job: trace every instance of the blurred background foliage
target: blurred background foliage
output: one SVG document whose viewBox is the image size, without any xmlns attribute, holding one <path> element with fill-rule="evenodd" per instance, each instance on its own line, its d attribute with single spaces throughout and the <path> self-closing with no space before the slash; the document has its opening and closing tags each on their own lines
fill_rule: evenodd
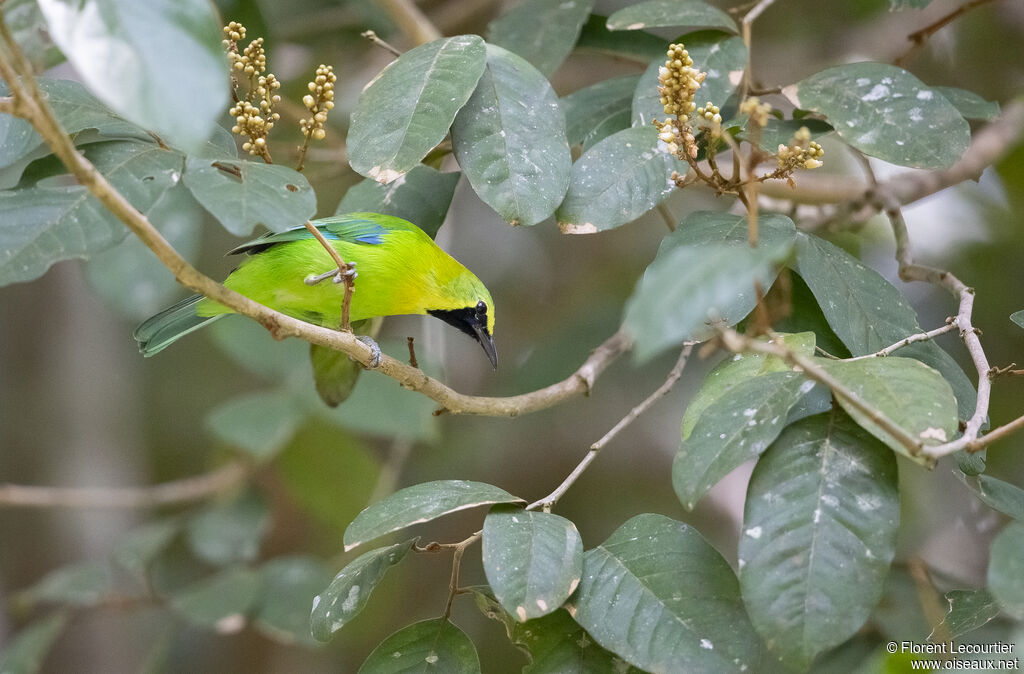
<svg viewBox="0 0 1024 674">
<path fill-rule="evenodd" d="M 353 399 L 335 411 L 281 391 L 313 392 L 304 343 L 275 343 L 256 325 L 234 317 L 148 361 L 140 358 L 130 334 L 137 321 L 183 294 L 140 244 L 131 239 L 88 262 L 59 263 L 38 281 L 0 288 L 0 481 L 25 484 L 109 486 L 150 484 L 211 471 L 239 453 L 273 457 L 254 469 L 252 493 L 229 493 L 208 506 L 163 511 L 0 508 L 0 600 L 15 609 L 0 613 L 0 644 L 34 614 L 21 590 L 62 565 L 106 558 L 127 531 L 185 513 L 189 520 L 166 524 L 176 534 L 152 571 L 153 583 L 182 588 L 238 555 L 246 559 L 302 554 L 325 559 L 321 568 L 305 568 L 308 579 L 331 574 L 359 553 L 342 554 L 343 527 L 373 498 L 401 486 L 442 478 L 482 480 L 530 500 L 548 493 L 607 428 L 663 381 L 671 355 L 638 366 L 622 358 L 599 380 L 592 396 L 514 420 L 432 415 L 433 403 L 381 376 L 364 375 Z M 500 396 L 532 390 L 566 376 L 619 325 L 623 305 L 666 231 L 657 212 L 600 236 L 564 237 L 550 221 L 533 228 L 510 228 L 462 183 L 437 241 L 482 278 L 495 298 L 500 369 L 493 373 L 473 343 L 426 318 L 387 319 L 381 345 L 396 358 L 405 352 L 405 336 L 415 336 L 420 363 L 461 392 Z M 437 616 L 446 599 L 450 557 L 423 554 L 395 567 L 361 616 L 325 646 L 287 645 L 267 636 L 273 629 L 200 628 L 203 612 L 180 597 L 175 618 L 155 607 L 115 605 L 75 612 L 45 671 L 350 672 L 385 635 L 415 620 Z M 304 173 L 316 191 L 318 216 L 329 215 L 359 177 L 348 168 L 343 141 L 349 114 L 361 89 L 392 57 L 358 35 L 368 28 L 403 50 L 412 46 L 377 3 L 367 0 L 217 0 L 221 17 L 246 24 L 250 37 L 262 36 L 286 106 L 296 108 L 317 63 L 332 64 L 339 78 L 326 141 L 313 147 Z M 919 260 L 948 268 L 978 290 L 975 317 L 993 365 L 1024 362 L 1024 334 L 1006 318 L 1024 305 L 1024 150 L 1021 145 L 981 178 L 905 210 Z M 656 511 L 693 524 L 733 563 L 750 463 L 730 474 L 689 514 L 679 505 L 668 478 L 683 408 L 712 361 L 691 365 L 675 390 L 613 444 L 560 503 L 559 512 L 576 523 L 589 548 L 634 514 Z M 908 570 L 920 558 L 932 571 L 941 590 L 982 584 L 988 546 L 1001 521 L 955 478 L 948 458 L 933 471 L 907 470 L 901 459 L 903 525 L 892 588 L 864 633 L 922 641 L 929 631 Z M 786 0 L 767 12 L 755 26 L 753 60 L 758 79 L 769 85 L 793 83 L 828 65 L 859 59 L 889 61 L 906 47 L 905 37 L 958 4 L 937 0 L 925 11 L 889 12 L 889 0 L 851 0 L 828 12 L 815 0 Z M 1004 0 L 970 13 L 938 34 L 906 67 L 929 84 L 962 87 L 1002 103 L 1023 89 L 1024 6 Z M 184 255 L 216 279 L 235 264 L 221 254 L 238 242 L 187 199 L 169 204 L 168 236 Z M 526 661 L 507 641 L 503 628 L 460 599 L 453 618 L 477 642 L 485 672 L 518 672 Z M 444 34 L 482 33 L 504 7 L 497 0 L 426 0 L 419 5 Z M 612 75 L 640 74 L 643 65 L 578 50 L 550 78 L 560 97 Z M 861 239 L 837 238 L 892 279 L 891 238 L 880 222 L 868 222 Z M 999 442 L 988 454 L 989 475 L 1024 484 L 1024 436 Z M 954 310 L 948 298 L 932 288 L 900 286 L 919 311 L 921 326 L 937 326 Z M 454 541 L 480 528 L 482 510 L 453 515 L 416 531 L 429 540 Z M 996 385 L 991 417 L 1005 422 L 1024 408 L 1024 381 L 1002 378 Z M 728 206 L 707 193 L 689 189 L 667 202 L 674 216 Z M 295 111 L 286 111 L 272 150 L 282 164 L 299 137 Z M 298 399 L 312 411 L 301 423 L 277 424 L 266 413 Z M 463 584 L 484 582 L 478 555 L 469 554 L 463 567 Z M 954 336 L 941 341 L 967 368 L 966 354 Z M 594 12 L 606 16 L 627 2 L 598 0 Z M 243 542 L 224 550 L 215 544 L 229 530 Z M 65 64 L 56 75 L 75 76 Z"/>
</svg>

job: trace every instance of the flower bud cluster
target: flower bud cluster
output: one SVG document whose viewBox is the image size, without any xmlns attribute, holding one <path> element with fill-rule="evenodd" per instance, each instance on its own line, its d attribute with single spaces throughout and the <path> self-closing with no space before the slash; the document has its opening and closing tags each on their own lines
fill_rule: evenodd
<svg viewBox="0 0 1024 674">
<path fill-rule="evenodd" d="M 267 134 L 280 118 L 280 114 L 273 111 L 273 106 L 282 100 L 276 92 L 282 86 L 274 75 L 266 72 L 266 55 L 263 46 L 263 38 L 256 38 L 239 54 L 236 42 L 245 38 L 246 30 L 242 24 L 233 21 L 223 28 L 225 37 L 223 41 L 232 69 L 233 81 L 237 87 L 236 72 L 245 74 L 248 78 L 249 88 L 247 95 L 230 108 L 229 112 L 236 121 L 231 132 L 248 138 L 241 148 L 250 154 L 269 158 L 266 142 Z"/>
<path fill-rule="evenodd" d="M 694 95 L 704 81 L 706 74 L 694 68 L 692 59 L 682 44 L 673 43 L 669 47 L 665 64 L 659 68 L 659 87 L 660 101 L 666 114 L 670 117 L 663 121 L 654 120 L 653 124 L 659 130 L 659 138 L 667 144 L 669 152 L 678 156 L 695 159 L 699 153 L 689 118 L 690 114 L 696 110 Z"/>
<path fill-rule="evenodd" d="M 750 97 L 743 101 L 739 108 L 740 113 L 748 116 L 749 120 L 754 124 L 762 128 L 766 126 L 771 112 L 772 112 L 772 107 L 770 103 L 761 103 L 758 97 Z"/>
<path fill-rule="evenodd" d="M 784 170 L 803 169 L 816 169 L 823 165 L 822 159 L 824 152 L 819 144 L 811 140 L 811 135 L 808 127 L 801 127 L 795 134 L 789 145 L 779 144 L 778 149 L 778 158 L 779 168 Z"/>
<path fill-rule="evenodd" d="M 308 83 L 309 94 L 303 96 L 303 104 L 313 115 L 309 118 L 300 119 L 300 126 L 303 134 L 308 138 L 322 140 L 326 134 L 324 127 L 328 113 L 334 106 L 334 84 L 337 79 L 331 66 L 321 64 L 316 71 L 314 80 Z"/>
</svg>

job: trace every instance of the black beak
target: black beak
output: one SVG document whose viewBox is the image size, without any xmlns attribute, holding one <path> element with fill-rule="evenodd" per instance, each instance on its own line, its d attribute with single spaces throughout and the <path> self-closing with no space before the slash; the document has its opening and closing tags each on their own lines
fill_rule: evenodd
<svg viewBox="0 0 1024 674">
<path fill-rule="evenodd" d="M 475 334 L 475 339 L 479 342 L 492 365 L 493 369 L 497 370 L 497 354 L 495 344 L 485 325 L 471 324 Z"/>
</svg>

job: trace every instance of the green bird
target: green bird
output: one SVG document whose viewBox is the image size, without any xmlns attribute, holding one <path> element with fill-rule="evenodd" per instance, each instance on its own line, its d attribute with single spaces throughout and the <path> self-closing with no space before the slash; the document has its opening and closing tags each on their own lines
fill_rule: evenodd
<svg viewBox="0 0 1024 674">
<path fill-rule="evenodd" d="M 493 340 L 494 310 L 490 292 L 474 274 L 440 248 L 424 231 L 406 220 L 382 214 L 363 212 L 335 216 L 312 222 L 345 261 L 359 271 L 350 306 L 350 321 L 354 324 L 370 318 L 405 314 L 430 314 L 474 338 L 481 345 L 493 367 L 497 368 L 497 355 Z M 248 254 L 223 285 L 275 310 L 316 325 L 334 328 L 340 326 L 344 285 L 328 279 L 341 280 L 332 257 L 303 225 L 278 233 L 270 233 L 235 248 L 227 254 Z M 232 312 L 232 310 L 198 294 L 170 307 L 143 322 L 133 334 L 144 357 L 155 355 L 178 339 Z M 313 352 L 315 366 L 318 352 Z"/>
</svg>

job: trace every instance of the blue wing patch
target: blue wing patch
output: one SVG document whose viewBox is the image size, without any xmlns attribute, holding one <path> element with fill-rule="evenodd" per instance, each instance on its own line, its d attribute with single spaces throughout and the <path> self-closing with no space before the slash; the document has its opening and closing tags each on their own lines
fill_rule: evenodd
<svg viewBox="0 0 1024 674">
<path fill-rule="evenodd" d="M 323 225 L 324 237 L 372 245 L 381 245 L 384 241 L 384 235 L 389 231 L 380 224 L 367 219 L 357 218 L 346 218 L 341 222 L 333 222 Z"/>
</svg>

